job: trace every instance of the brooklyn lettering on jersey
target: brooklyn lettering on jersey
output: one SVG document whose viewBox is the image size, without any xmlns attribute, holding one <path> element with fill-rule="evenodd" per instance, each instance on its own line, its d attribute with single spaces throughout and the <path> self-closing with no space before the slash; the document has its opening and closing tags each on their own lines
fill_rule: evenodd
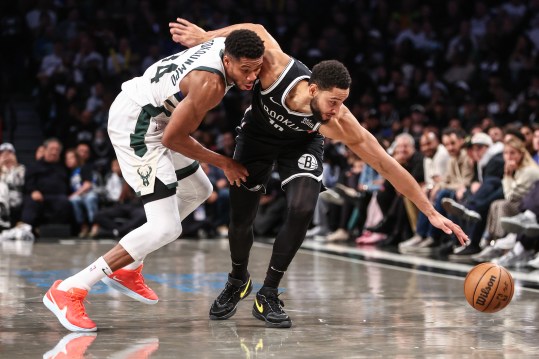
<svg viewBox="0 0 539 359">
<path fill-rule="evenodd" d="M 200 56 L 206 53 L 214 44 L 214 40 L 211 40 L 201 45 L 200 49 L 195 52 L 188 57 L 182 64 L 176 67 L 175 73 L 171 75 L 171 80 L 173 85 L 176 86 L 178 81 L 183 73 L 187 68 L 186 66 L 193 64 L 196 59 L 200 58 Z"/>
<path fill-rule="evenodd" d="M 300 127 L 295 123 L 293 121 L 286 118 L 281 114 L 279 114 L 275 111 L 270 109 L 263 102 L 261 104 L 264 110 L 269 117 L 269 123 L 274 127 L 280 131 L 285 129 L 279 125 L 280 124 L 289 128 L 290 129 L 296 131 L 306 131 L 307 129 Z M 304 118 L 301 123 L 307 126 L 312 129 L 314 127 L 314 123 L 310 120 L 308 118 Z"/>
</svg>

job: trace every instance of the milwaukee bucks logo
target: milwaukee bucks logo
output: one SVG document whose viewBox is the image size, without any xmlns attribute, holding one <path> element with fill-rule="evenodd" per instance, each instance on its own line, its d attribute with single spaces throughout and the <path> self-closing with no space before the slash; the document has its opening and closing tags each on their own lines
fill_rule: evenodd
<svg viewBox="0 0 539 359">
<path fill-rule="evenodd" d="M 141 178 L 143 182 L 143 186 L 149 186 L 149 184 L 150 184 L 148 179 L 152 171 L 152 167 L 150 166 L 145 166 L 137 169 L 137 172 Z"/>
</svg>

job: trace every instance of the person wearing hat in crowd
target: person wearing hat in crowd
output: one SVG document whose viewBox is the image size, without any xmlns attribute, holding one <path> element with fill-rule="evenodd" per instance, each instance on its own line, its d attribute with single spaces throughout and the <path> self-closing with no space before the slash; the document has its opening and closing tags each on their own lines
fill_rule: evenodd
<svg viewBox="0 0 539 359">
<path fill-rule="evenodd" d="M 5 142 L 0 145 L 0 227 L 6 229 L 12 227 L 20 218 L 23 196 L 23 191 L 25 171 L 25 166 L 18 163 L 14 146 L 10 143 Z"/>
<path fill-rule="evenodd" d="M 468 244 L 457 248 L 449 255 L 449 259 L 455 261 L 468 260 L 474 255 L 481 251 L 480 243 L 486 224 L 487 215 L 491 204 L 496 200 L 504 198 L 502 183 L 504 172 L 503 143 L 494 143 L 490 137 L 485 132 L 478 132 L 473 135 L 470 142 L 472 158 L 476 164 L 477 173 L 463 201 L 459 203 L 448 197 L 442 201 L 443 205 L 447 212 L 461 219 L 465 225 L 465 232 L 470 235 L 470 240 Z M 505 134 L 506 138 L 509 136 L 516 136 L 522 140 L 524 140 L 523 136 L 517 131 L 513 131 Z"/>
</svg>

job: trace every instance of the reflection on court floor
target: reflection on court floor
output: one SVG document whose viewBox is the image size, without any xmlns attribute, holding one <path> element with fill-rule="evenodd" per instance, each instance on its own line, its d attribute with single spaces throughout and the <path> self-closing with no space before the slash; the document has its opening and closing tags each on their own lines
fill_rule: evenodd
<svg viewBox="0 0 539 359">
<path fill-rule="evenodd" d="M 447 267 L 446 263 L 400 256 L 401 262 L 393 254 L 306 242 L 285 275 L 280 292 L 293 323 L 291 329 L 270 329 L 252 316 L 253 295 L 261 286 L 271 253 L 271 244 L 257 242 L 253 248 L 249 269 L 255 285 L 253 294 L 240 303 L 236 314 L 226 321 L 211 321 L 208 317 L 209 306 L 224 286 L 230 266 L 227 242 L 222 240 L 177 241 L 147 257 L 144 270 L 148 283 L 160 297 L 158 305 L 148 306 L 133 300 L 99 283 L 90 292 L 86 305 L 89 316 L 98 324 L 98 332 L 90 334 L 72 333 L 65 330 L 42 304 L 42 296 L 55 279 L 64 278 L 81 269 L 112 246 L 112 241 L 67 241 L 49 243 L 3 243 L 0 255 L 0 358 L 60 357 L 77 358 L 286 358 L 443 357 L 538 357 L 539 353 L 537 339 L 539 316 L 539 292 L 532 288 L 539 278 L 533 273 L 516 273 L 516 292 L 512 303 L 499 313 L 489 314 L 480 313 L 467 304 L 463 294 L 463 277 L 470 266 Z"/>
</svg>

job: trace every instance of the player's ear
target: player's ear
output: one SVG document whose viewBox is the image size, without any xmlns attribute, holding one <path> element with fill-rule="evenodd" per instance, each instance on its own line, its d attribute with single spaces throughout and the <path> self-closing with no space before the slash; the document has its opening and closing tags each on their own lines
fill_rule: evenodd
<svg viewBox="0 0 539 359">
<path fill-rule="evenodd" d="M 227 67 L 229 67 L 231 63 L 231 57 L 226 54 L 224 54 L 223 57 L 223 64 Z"/>
<path fill-rule="evenodd" d="M 315 84 L 309 84 L 308 91 L 309 89 L 309 94 L 312 98 L 313 97 L 317 94 L 318 90 L 319 90 L 317 85 Z"/>
</svg>

